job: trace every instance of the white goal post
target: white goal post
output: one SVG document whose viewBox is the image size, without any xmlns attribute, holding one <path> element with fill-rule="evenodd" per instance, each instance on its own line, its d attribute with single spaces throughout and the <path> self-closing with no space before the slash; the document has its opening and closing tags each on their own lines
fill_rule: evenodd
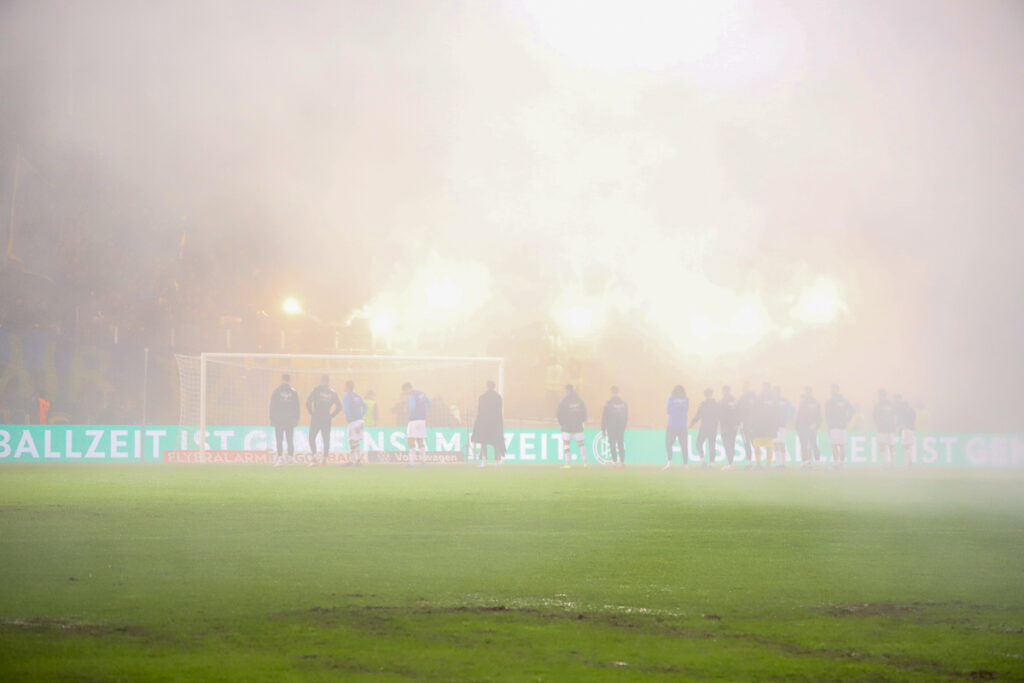
<svg viewBox="0 0 1024 683">
<path fill-rule="evenodd" d="M 486 381 L 493 380 L 499 393 L 504 393 L 504 357 L 372 355 L 352 354 L 217 353 L 208 352 L 198 356 L 176 355 L 179 377 L 179 424 L 197 429 L 197 435 L 206 435 L 210 426 L 269 425 L 268 409 L 271 392 L 280 383 L 282 374 L 289 374 L 303 404 L 301 424 L 309 420 L 304 408 L 306 398 L 324 374 L 330 377 L 332 386 L 342 397 L 345 381 L 352 380 L 356 385 L 356 392 L 366 398 L 366 391 L 374 391 L 381 425 L 406 426 L 398 423 L 402 384 L 407 381 L 434 399 L 443 399 L 443 411 L 433 425 L 468 428 L 478 398 L 486 389 Z M 196 445 L 202 460 L 207 449 L 205 437 L 200 436 Z M 442 407 L 432 405 L 432 411 Z"/>
</svg>

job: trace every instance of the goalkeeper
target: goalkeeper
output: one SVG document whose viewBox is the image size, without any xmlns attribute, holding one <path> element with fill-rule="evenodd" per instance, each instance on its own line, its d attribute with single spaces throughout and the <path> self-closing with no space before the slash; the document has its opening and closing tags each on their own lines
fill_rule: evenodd
<svg viewBox="0 0 1024 683">
<path fill-rule="evenodd" d="M 313 389 L 306 401 L 306 407 L 311 416 L 309 439 L 311 454 L 310 466 L 314 465 L 317 460 L 317 434 L 321 435 L 323 444 L 324 454 L 321 464 L 326 464 L 330 450 L 331 428 L 331 421 L 342 409 L 341 402 L 336 392 L 330 385 L 330 379 L 328 375 L 323 375 L 319 386 Z"/>
</svg>

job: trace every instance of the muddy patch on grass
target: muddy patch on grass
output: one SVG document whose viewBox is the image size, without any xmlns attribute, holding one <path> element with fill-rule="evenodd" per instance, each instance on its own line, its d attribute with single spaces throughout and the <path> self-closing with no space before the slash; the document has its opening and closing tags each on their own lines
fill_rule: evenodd
<svg viewBox="0 0 1024 683">
<path fill-rule="evenodd" d="M 844 603 L 829 605 L 818 610 L 830 616 L 839 617 L 884 617 L 921 616 L 930 611 L 945 608 L 976 610 L 985 610 L 994 609 L 993 605 L 988 605 L 955 601 L 946 602 L 914 602 L 906 603 L 884 602 Z"/>
<path fill-rule="evenodd" d="M 0 628 L 41 633 L 62 633 L 73 635 L 101 637 L 115 635 L 123 635 L 137 638 L 152 637 L 152 633 L 139 626 L 131 625 L 108 625 L 84 623 L 78 623 L 64 620 L 32 617 L 34 618 L 10 618 L 0 619 Z"/>
<path fill-rule="evenodd" d="M 853 603 L 833 605 L 826 607 L 822 611 L 830 616 L 841 617 L 847 616 L 864 617 L 887 616 L 885 617 L 902 616 L 919 612 L 923 608 L 912 605 L 889 602 L 879 602 L 875 603 Z"/>
</svg>

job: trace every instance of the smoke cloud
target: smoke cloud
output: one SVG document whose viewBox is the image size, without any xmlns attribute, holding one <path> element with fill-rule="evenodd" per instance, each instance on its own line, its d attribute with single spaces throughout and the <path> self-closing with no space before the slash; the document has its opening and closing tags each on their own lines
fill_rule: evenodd
<svg viewBox="0 0 1024 683">
<path fill-rule="evenodd" d="M 940 429 L 1022 429 L 1021 276 L 1024 138 L 1018 115 L 1024 108 L 1024 9 L 1017 2 L 571 2 L 427 3 L 14 1 L 0 5 L 0 167 L 4 216 L 10 216 L 16 172 L 19 191 L 11 227 L 14 254 L 42 272 L 55 265 L 46 245 L 54 230 L 110 234 L 120 250 L 109 266 L 135 284 L 183 242 L 218 263 L 251 262 L 255 273 L 218 283 L 254 310 L 291 293 L 322 320 L 377 323 L 378 342 L 402 352 L 429 343 L 459 353 L 508 354 L 510 379 L 553 334 L 563 363 L 581 363 L 584 388 L 602 397 L 606 379 L 658 400 L 678 381 L 702 385 L 769 380 L 795 398 L 800 385 L 840 383 L 866 407 L 878 386 L 908 395 Z M 522 405 L 537 387 L 509 388 Z"/>
</svg>

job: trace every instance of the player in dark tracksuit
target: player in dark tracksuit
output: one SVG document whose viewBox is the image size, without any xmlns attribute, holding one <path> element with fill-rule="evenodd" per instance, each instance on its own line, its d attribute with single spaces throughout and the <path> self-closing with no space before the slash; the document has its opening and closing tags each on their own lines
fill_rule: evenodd
<svg viewBox="0 0 1024 683">
<path fill-rule="evenodd" d="M 326 464 L 330 448 L 331 421 L 343 408 L 340 398 L 332 387 L 331 389 L 329 376 L 325 375 L 321 377 L 321 383 L 311 392 L 306 402 L 306 407 L 311 416 L 309 439 L 311 454 L 310 466 L 317 460 L 317 435 L 321 435 L 324 453 L 321 463 Z"/>
<path fill-rule="evenodd" d="M 275 427 L 276 445 L 276 454 L 275 466 L 280 465 L 283 455 L 283 441 L 287 440 L 289 460 L 294 457 L 294 429 L 300 418 L 300 399 L 298 393 L 290 384 L 290 377 L 287 373 L 282 378 L 282 382 L 274 391 L 271 396 L 269 411 L 270 422 Z"/>
<path fill-rule="evenodd" d="M 829 430 L 829 436 L 833 454 L 833 467 L 842 468 L 845 462 L 845 447 L 847 439 L 846 429 L 849 422 L 855 412 L 851 404 L 841 393 L 837 385 L 832 385 L 832 395 L 824 406 L 825 420 Z"/>
<path fill-rule="evenodd" d="M 744 391 L 737 402 L 737 409 L 740 421 L 744 448 L 748 466 L 754 462 L 753 451 L 753 429 L 757 420 L 756 416 L 758 401 L 756 393 L 752 389 L 749 382 L 744 382 Z"/>
<path fill-rule="evenodd" d="M 896 408 L 893 402 L 889 400 L 885 390 L 878 390 L 878 401 L 873 411 L 873 417 L 876 428 L 878 449 L 886 463 L 891 467 L 894 463 L 894 452 L 898 429 Z"/>
<path fill-rule="evenodd" d="M 751 422 L 744 422 L 749 428 L 749 434 L 753 440 L 755 467 L 760 468 L 762 450 L 770 464 L 774 447 L 774 443 L 780 424 L 780 404 L 769 383 L 763 383 L 762 392 L 758 395 L 751 411 L 752 415 Z"/>
<path fill-rule="evenodd" d="M 611 387 L 612 396 L 606 403 L 603 410 L 601 428 L 604 435 L 608 440 L 613 463 L 620 467 L 624 467 L 624 434 L 628 419 L 628 405 L 619 395 L 619 390 L 617 386 Z"/>
<path fill-rule="evenodd" d="M 669 469 L 672 464 L 673 449 L 675 442 L 679 441 L 681 449 L 684 469 L 688 467 L 688 441 L 687 422 L 689 401 L 684 388 L 680 385 L 676 385 L 666 403 L 666 411 L 668 418 L 666 429 L 666 451 L 667 463 L 663 469 Z"/>
<path fill-rule="evenodd" d="M 915 433 L 916 411 L 897 393 L 893 399 L 894 409 L 900 442 L 908 468 L 912 466 L 913 454 L 915 443 Z"/>
<path fill-rule="evenodd" d="M 727 385 L 722 387 L 722 397 L 718 404 L 719 412 L 719 422 L 727 463 L 723 469 L 731 469 L 734 458 L 737 434 L 740 423 L 740 412 L 738 400 L 731 394 L 731 388 Z"/>
<path fill-rule="evenodd" d="M 584 424 L 587 418 L 587 412 L 585 403 L 575 390 L 572 384 L 567 384 L 566 389 L 566 394 L 557 407 L 557 418 L 562 431 L 561 435 L 563 456 L 563 468 L 570 468 L 571 450 L 571 441 L 576 441 L 584 467 L 587 466 L 585 441 L 584 436 Z"/>
<path fill-rule="evenodd" d="M 797 411 L 795 419 L 795 426 L 800 446 L 802 466 L 809 467 L 818 463 L 820 459 L 817 430 L 821 427 L 822 413 L 820 404 L 813 394 L 811 387 L 805 387 Z"/>
<path fill-rule="evenodd" d="M 778 457 L 777 467 L 785 467 L 787 457 L 786 440 L 786 428 L 793 421 L 795 414 L 795 408 L 791 402 L 781 395 L 781 390 L 779 386 L 774 386 L 772 392 L 778 406 L 778 419 L 776 424 L 777 430 L 774 443 L 773 452 L 773 458 Z"/>
<path fill-rule="evenodd" d="M 705 399 L 700 405 L 689 425 L 691 429 L 699 420 L 700 424 L 696 445 L 701 461 L 702 468 L 708 467 L 714 462 L 716 439 L 718 429 L 719 411 L 717 402 L 713 399 L 713 390 L 709 388 L 704 391 Z"/>
</svg>

